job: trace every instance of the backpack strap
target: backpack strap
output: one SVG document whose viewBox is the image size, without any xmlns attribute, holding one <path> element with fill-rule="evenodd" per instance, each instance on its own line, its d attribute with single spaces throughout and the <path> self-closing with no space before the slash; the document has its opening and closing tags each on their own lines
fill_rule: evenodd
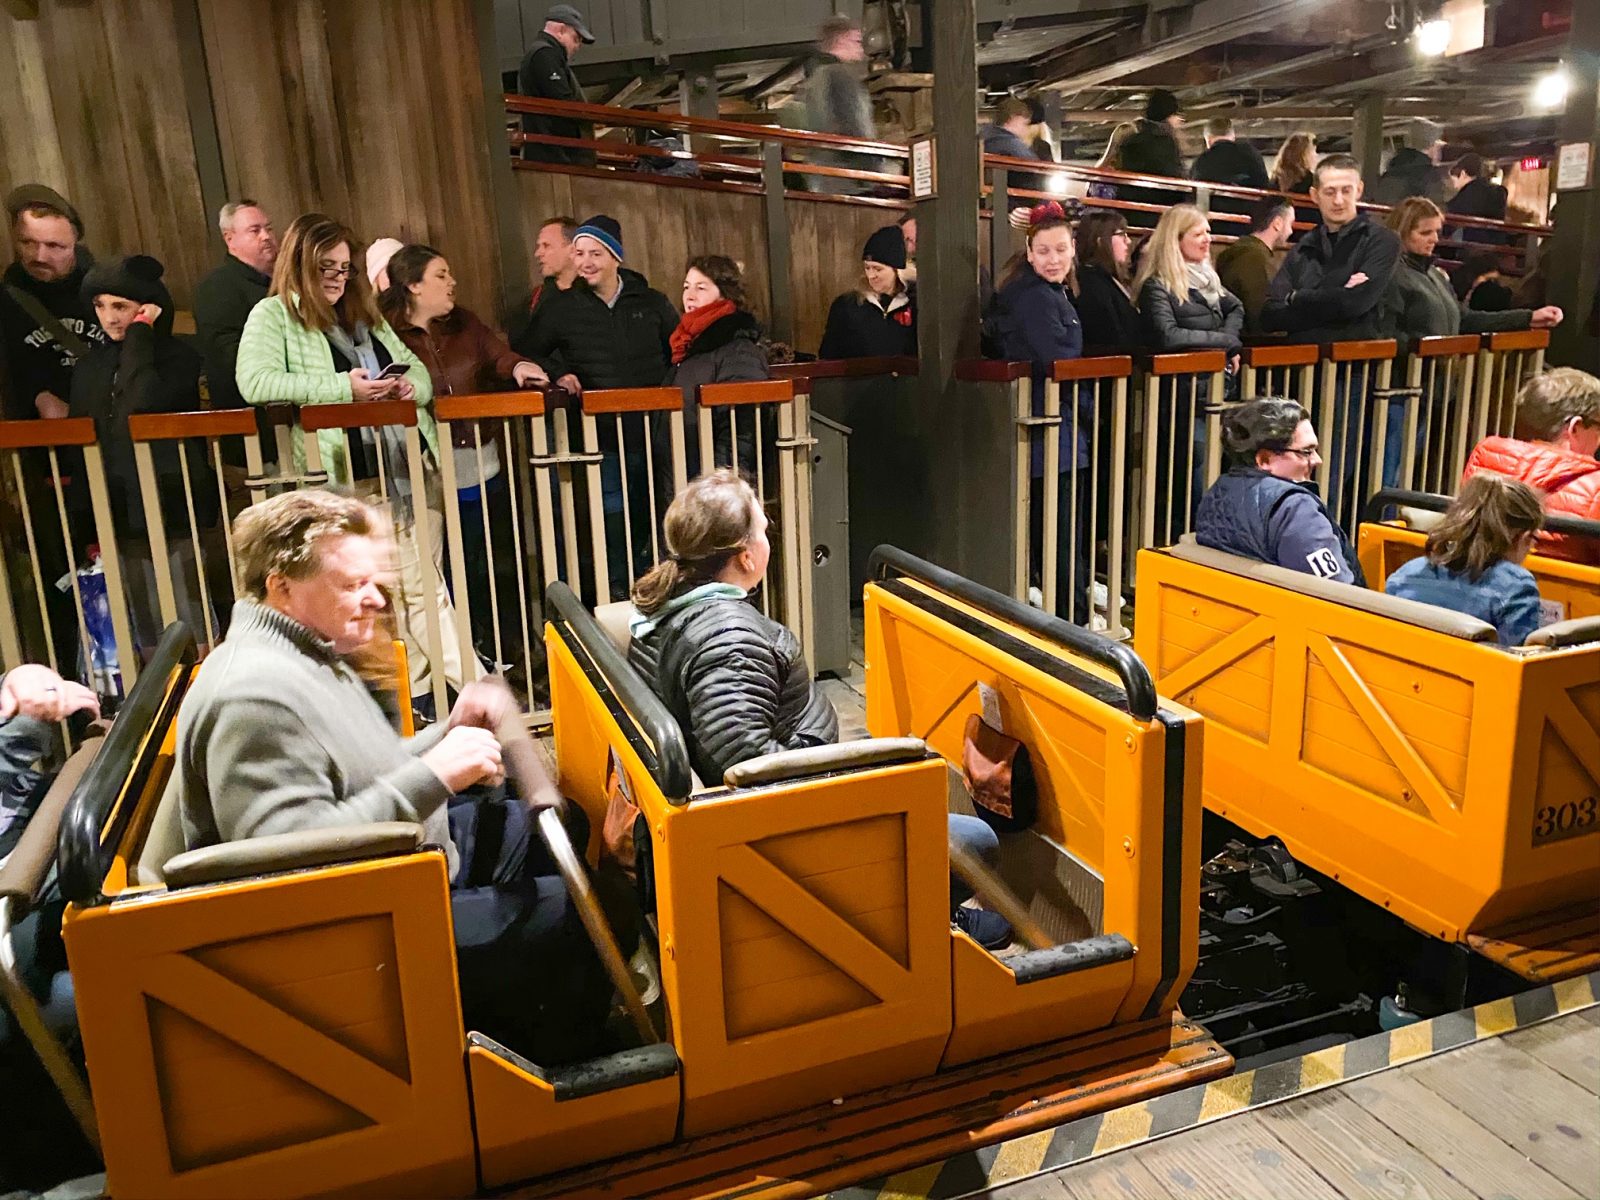
<svg viewBox="0 0 1600 1200">
<path fill-rule="evenodd" d="M 80 337 L 71 331 L 32 294 L 12 284 L 6 284 L 6 291 L 11 297 L 75 362 L 90 353 L 90 346 Z"/>
</svg>

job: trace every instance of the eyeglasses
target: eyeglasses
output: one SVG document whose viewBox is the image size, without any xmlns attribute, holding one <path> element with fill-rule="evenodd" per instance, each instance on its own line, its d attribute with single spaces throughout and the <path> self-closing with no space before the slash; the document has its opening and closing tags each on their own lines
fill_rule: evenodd
<svg viewBox="0 0 1600 1200">
<path fill-rule="evenodd" d="M 1319 446 L 1314 445 L 1309 447 L 1301 448 L 1286 447 L 1280 452 L 1298 456 L 1304 461 L 1309 462 L 1319 453 Z"/>
<path fill-rule="evenodd" d="M 353 264 L 336 265 L 324 262 L 319 264 L 319 271 L 324 279 L 332 280 L 352 277 L 354 270 Z"/>
<path fill-rule="evenodd" d="M 1113 232 L 1110 236 L 1113 238 L 1121 238 L 1127 240 L 1132 240 L 1131 232 L 1125 229 L 1120 229 Z"/>
</svg>

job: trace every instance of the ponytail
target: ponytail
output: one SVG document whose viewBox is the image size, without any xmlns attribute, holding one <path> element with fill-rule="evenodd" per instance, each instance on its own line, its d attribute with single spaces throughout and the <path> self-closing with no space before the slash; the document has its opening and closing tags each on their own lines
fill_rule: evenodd
<svg viewBox="0 0 1600 1200">
<path fill-rule="evenodd" d="M 633 584 L 631 601 L 642 614 L 652 615 L 674 598 L 715 579 L 746 544 L 755 529 L 757 499 L 753 489 L 734 468 L 724 467 L 708 472 L 693 481 L 670 503 L 663 522 L 668 555 Z"/>
<path fill-rule="evenodd" d="M 1508 557 L 1520 536 L 1543 528 L 1545 515 L 1539 495 L 1525 483 L 1485 470 L 1468 479 L 1426 541 L 1425 552 L 1430 562 L 1453 574 L 1465 573 L 1474 583 L 1494 564 Z"/>
</svg>

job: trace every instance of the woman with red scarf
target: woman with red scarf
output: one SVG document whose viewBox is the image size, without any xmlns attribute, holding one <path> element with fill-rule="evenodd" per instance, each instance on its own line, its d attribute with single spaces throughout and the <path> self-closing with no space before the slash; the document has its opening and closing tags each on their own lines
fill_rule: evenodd
<svg viewBox="0 0 1600 1200">
<path fill-rule="evenodd" d="M 707 255 L 694 258 L 688 264 L 682 295 L 684 314 L 670 338 L 672 364 L 663 383 L 683 389 L 688 479 L 717 465 L 734 465 L 752 477 L 756 474 L 753 416 L 747 411 L 738 418 L 738 462 L 729 463 L 732 440 L 727 412 L 714 413 L 715 463 L 700 464 L 697 393 L 701 384 L 767 380 L 771 378 L 760 325 L 748 309 L 739 264 L 724 256 Z M 776 434 L 775 424 L 765 421 L 768 442 Z M 657 462 L 671 462 L 668 456 L 658 453 Z"/>
</svg>

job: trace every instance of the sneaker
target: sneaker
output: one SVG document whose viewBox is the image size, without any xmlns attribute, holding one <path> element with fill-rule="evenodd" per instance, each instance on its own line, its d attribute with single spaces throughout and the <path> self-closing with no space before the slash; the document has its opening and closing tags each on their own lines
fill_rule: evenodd
<svg viewBox="0 0 1600 1200">
<path fill-rule="evenodd" d="M 653 958 L 642 940 L 628 961 L 628 970 L 642 1003 L 647 1007 L 657 1002 L 661 996 L 661 983 Z"/>
<path fill-rule="evenodd" d="M 1107 610 L 1109 603 L 1109 593 L 1106 585 L 1097 581 L 1091 587 L 1091 603 L 1093 608 L 1103 611 Z"/>
<path fill-rule="evenodd" d="M 954 926 L 964 932 L 983 948 L 992 951 L 1002 949 L 1010 943 L 1012 936 L 1012 929 L 1008 921 L 1000 915 L 984 909 L 962 906 L 955 910 L 952 920 Z"/>
<path fill-rule="evenodd" d="M 1042 609 L 1044 604 L 1042 591 L 1038 586 L 1034 585 L 1029 587 L 1027 593 L 1027 602 L 1030 606 Z"/>
</svg>

